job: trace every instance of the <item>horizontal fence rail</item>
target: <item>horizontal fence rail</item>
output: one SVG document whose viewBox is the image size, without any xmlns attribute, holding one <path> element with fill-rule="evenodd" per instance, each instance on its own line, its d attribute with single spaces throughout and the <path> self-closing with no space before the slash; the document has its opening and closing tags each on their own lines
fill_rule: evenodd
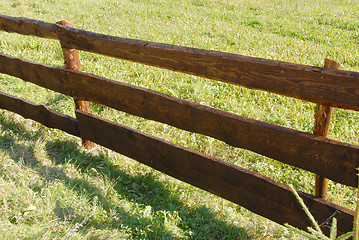
<svg viewBox="0 0 359 240">
<path fill-rule="evenodd" d="M 72 116 L 65 115 L 55 111 L 44 105 L 36 104 L 32 103 L 20 98 L 1 92 L 0 93 L 0 108 L 8 110 L 21 115 L 26 118 L 34 120 L 42 124 L 47 127 L 59 129 L 75 136 L 80 136 L 80 135 L 76 119 L 71 117 Z"/>
<path fill-rule="evenodd" d="M 233 146 L 243 148 L 310 171 L 343 184 L 351 186 L 357 186 L 356 168 L 359 160 L 359 147 L 287 128 L 278 126 L 232 114 L 198 104 L 173 97 L 147 89 L 118 82 L 93 75 L 40 64 L 9 56 L 0 53 L 0 72 L 8 74 L 64 94 L 80 97 L 82 99 L 98 103 L 135 115 L 164 123 L 186 130 L 210 136 L 223 141 Z"/>
<path fill-rule="evenodd" d="M 209 136 L 225 142 L 231 146 L 243 148 L 280 161 L 312 172 L 324 177 L 349 186 L 357 187 L 358 178 L 356 174 L 359 158 L 359 146 L 349 144 L 279 126 L 247 118 L 153 91 L 89 74 L 62 68 L 37 63 L 0 53 L 0 72 L 73 97 L 77 100 L 94 102 L 131 114 L 171 125 L 177 128 Z M 69 27 L 23 18 L 17 18 L 0 15 L 0 30 L 59 40 L 63 49 L 78 49 L 208 78 L 238 85 L 267 91 L 318 103 L 325 107 L 329 105 L 359 111 L 359 73 L 281 62 L 226 53 L 115 37 L 84 31 Z M 104 146 L 176 178 L 208 191 L 240 205 L 252 211 L 281 224 L 288 223 L 305 230 L 310 222 L 288 187 L 271 179 L 229 163 L 177 145 L 76 109 L 76 119 L 52 110 L 45 106 L 29 102 L 23 99 L 0 92 L 0 107 L 37 121 L 49 127 L 60 129 L 71 134 Z M 318 222 L 322 223 L 334 216 L 338 219 L 338 230 L 342 233 L 350 231 L 353 220 L 353 212 L 347 209 L 311 195 L 298 191 Z"/>
<path fill-rule="evenodd" d="M 29 35 L 58 40 L 58 37 L 56 31 L 56 24 L 49 23 L 41 21 L 31 19 L 14 17 L 3 15 L 0 14 L 0 30 L 17 33 L 24 35 Z"/>
<path fill-rule="evenodd" d="M 59 40 L 64 48 L 71 48 L 88 51 L 118 58 L 186 73 L 235 84 L 249 88 L 259 89 L 321 104 L 355 110 L 359 110 L 359 73 L 283 62 L 214 51 L 136 40 L 117 37 L 94 33 L 60 25 L 46 23 L 24 18 L 17 18 L 0 15 L 0 30 L 48 38 L 54 38 Z"/>
<path fill-rule="evenodd" d="M 227 199 L 259 214 L 282 224 L 288 223 L 304 229 L 311 224 L 309 220 L 292 193 L 289 187 L 261 175 L 206 155 L 174 144 L 138 131 L 77 110 L 76 115 L 81 133 L 85 138 L 136 160 L 162 172 Z M 329 215 L 340 219 L 338 229 L 344 232 L 350 231 L 353 218 L 353 212 L 333 204 L 329 203 L 305 193 L 298 192 L 316 218 L 320 223 L 326 221 Z"/>
</svg>

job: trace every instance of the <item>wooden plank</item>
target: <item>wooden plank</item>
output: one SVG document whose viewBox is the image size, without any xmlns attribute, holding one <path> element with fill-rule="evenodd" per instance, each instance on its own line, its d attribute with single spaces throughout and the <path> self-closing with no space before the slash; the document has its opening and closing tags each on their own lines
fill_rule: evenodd
<svg viewBox="0 0 359 240">
<path fill-rule="evenodd" d="M 77 124 L 77 120 L 69 116 L 55 111 L 44 105 L 35 104 L 27 101 L 23 99 L 0 92 L 0 108 L 8 110 L 13 112 L 19 114 L 25 118 L 31 119 L 40 123 L 46 126 L 46 127 L 59 129 L 75 136 L 80 136 Z"/>
<path fill-rule="evenodd" d="M 74 71 L 82 72 L 81 68 L 81 64 L 79 56 L 78 50 L 74 49 L 70 49 L 62 47 L 64 59 L 65 67 Z M 89 103 L 88 101 L 81 100 L 81 99 L 75 96 L 73 96 L 73 97 L 75 104 L 75 109 L 78 109 L 87 113 L 91 113 Z M 87 139 L 81 137 L 82 141 L 82 145 L 87 149 L 91 149 L 95 147 L 95 144 Z M 60 21 L 56 23 L 63 26 L 73 27 L 73 25 L 65 21 Z"/>
<path fill-rule="evenodd" d="M 77 110 L 76 114 L 81 134 L 92 141 L 138 161 L 162 172 L 238 204 L 256 213 L 281 224 L 288 223 L 305 230 L 310 224 L 304 212 L 287 186 L 261 175 L 203 154 L 174 144 L 109 121 Z M 351 230 L 353 218 L 353 212 L 349 210 L 299 191 L 299 193 L 319 223 L 323 222 L 334 215 L 339 219 L 338 224 L 339 231 L 346 232 Z"/>
<path fill-rule="evenodd" d="M 72 96 L 71 90 L 68 90 L 68 78 L 67 76 L 68 72 L 62 68 L 57 67 L 53 67 L 29 61 L 19 58 L 14 57 L 1 53 L 0 54 L 0 73 L 6 74 L 22 79 L 26 81 L 31 82 L 39 86 L 59 92 L 68 95 Z"/>
<path fill-rule="evenodd" d="M 359 110 L 359 73 L 343 71 L 276 61 L 220 52 L 184 47 L 123 38 L 93 33 L 57 25 L 57 32 L 58 36 L 64 47 L 74 48 L 119 58 L 149 65 L 200 76 L 239 85 L 244 87 L 257 89 L 327 105 L 355 110 Z"/>
<path fill-rule="evenodd" d="M 326 105 L 355 110 L 359 110 L 359 73 L 346 71 L 335 70 L 258 58 L 250 57 L 227 53 L 172 45 L 123 38 L 94 33 L 58 25 L 54 31 L 54 24 L 23 18 L 16 18 L 0 15 L 0 29 L 11 32 L 15 32 L 49 38 L 60 39 L 64 47 L 89 51 L 149 65 L 186 73 L 235 84 L 246 87 L 267 91 Z"/>
<path fill-rule="evenodd" d="M 243 117 L 166 95 L 161 93 L 88 74 L 37 64 L 0 54 L 0 72 L 16 76 L 44 87 L 70 95 L 79 97 L 86 100 L 98 103 L 138 116 L 168 124 L 185 130 L 202 134 L 221 140 L 235 147 L 244 148 L 291 165 L 296 166 L 343 184 L 356 187 L 357 183 L 356 169 L 359 159 L 359 147 L 290 129 Z"/>
<path fill-rule="evenodd" d="M 333 110 L 333 107 L 317 104 L 316 112 L 315 117 L 315 122 L 314 126 L 313 133 L 314 134 L 318 136 L 322 136 L 327 138 L 329 135 L 329 130 L 331 118 Z M 327 199 L 328 185 L 328 179 L 319 175 L 316 175 L 315 186 L 315 196 L 320 197 L 326 200 Z M 325 59 L 324 63 L 324 67 L 334 69 L 340 69 L 340 64 L 334 61 L 329 59 Z"/>
<path fill-rule="evenodd" d="M 49 23 L 21 17 L 12 17 L 0 14 L 0 30 L 27 35 L 31 35 L 46 38 L 54 39 L 58 39 L 56 32 L 56 25 L 54 24 Z"/>
</svg>

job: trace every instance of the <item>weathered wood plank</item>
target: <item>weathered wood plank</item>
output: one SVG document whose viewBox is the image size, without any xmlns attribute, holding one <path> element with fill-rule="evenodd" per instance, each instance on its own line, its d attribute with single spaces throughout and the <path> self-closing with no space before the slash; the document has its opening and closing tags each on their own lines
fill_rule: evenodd
<svg viewBox="0 0 359 240">
<path fill-rule="evenodd" d="M 19 114 L 25 118 L 31 119 L 36 121 L 46 126 L 46 127 L 59 129 L 75 136 L 79 136 L 79 130 L 77 124 L 77 120 L 69 116 L 55 111 L 51 109 L 44 105 L 35 104 L 20 98 L 6 94 L 7 93 L 0 92 L 0 108 L 8 110 L 13 112 Z"/>
<path fill-rule="evenodd" d="M 0 14 L 0 30 L 27 35 L 31 35 L 46 38 L 54 39 L 58 39 L 56 32 L 56 24 L 53 24 L 26 18 L 18 17 L 12 17 Z"/>
<path fill-rule="evenodd" d="M 235 84 L 249 88 L 253 88 L 323 104 L 355 110 L 359 110 L 359 73 L 343 71 L 276 61 L 207 50 L 184 47 L 116 37 L 79 30 L 58 25 L 57 30 L 58 36 L 64 47 L 73 48 L 102 54 L 149 65 L 168 69 Z"/>
<path fill-rule="evenodd" d="M 291 165 L 296 166 L 343 184 L 356 187 L 357 183 L 356 169 L 359 159 L 359 147 L 286 128 L 243 117 L 170 96 L 143 88 L 130 85 L 88 74 L 81 73 L 34 63 L 0 54 L 0 72 L 12 75 L 59 92 L 80 97 L 82 99 L 102 104 L 134 115 L 169 124 L 178 128 L 210 136 L 223 141 L 233 146 L 247 149 Z"/>
<path fill-rule="evenodd" d="M 288 187 L 271 179 L 239 167 L 203 154 L 174 144 L 92 115 L 77 110 L 76 114 L 81 134 L 92 141 L 138 161 L 162 172 L 238 204 L 256 213 L 281 224 L 287 223 L 304 229 L 311 224 Z M 333 215 L 340 219 L 338 228 L 342 233 L 351 230 L 353 218 L 353 212 L 349 210 L 304 193 L 298 192 L 320 224 Z"/>
<path fill-rule="evenodd" d="M 68 95 L 72 95 L 71 91 L 68 90 L 68 81 L 69 81 L 67 76 L 68 72 L 64 68 L 47 66 L 47 65 L 37 63 L 14 57 L 1 53 L 0 54 L 0 73 L 6 74 L 22 79 L 26 81 L 31 82 L 42 87 L 49 89 Z"/>
<path fill-rule="evenodd" d="M 15 32 L 49 38 L 60 39 L 64 47 L 89 51 L 149 65 L 186 73 L 235 84 L 246 87 L 263 90 L 322 104 L 355 110 L 359 110 L 359 73 L 321 68 L 317 67 L 244 56 L 221 52 L 143 41 L 123 38 L 99 34 L 58 25 L 54 28 L 54 24 L 23 18 L 17 18 L 0 15 L 0 29 L 11 32 Z"/>
</svg>

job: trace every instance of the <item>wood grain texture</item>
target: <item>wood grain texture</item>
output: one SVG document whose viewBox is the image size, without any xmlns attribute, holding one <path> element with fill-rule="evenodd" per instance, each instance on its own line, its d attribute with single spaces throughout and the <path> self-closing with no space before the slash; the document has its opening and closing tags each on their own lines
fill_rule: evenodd
<svg viewBox="0 0 359 240">
<path fill-rule="evenodd" d="M 56 32 L 56 25 L 54 24 L 49 23 L 21 17 L 12 17 L 0 14 L 0 30 L 6 31 L 8 32 L 17 33 L 25 35 L 31 35 L 46 38 L 54 39 L 58 39 Z"/>
<path fill-rule="evenodd" d="M 69 81 L 67 76 L 68 72 L 63 68 L 57 67 L 53 67 L 29 61 L 19 58 L 0 53 L 0 73 L 4 73 L 24 80 L 25 81 L 31 82 L 39 86 L 59 92 L 68 95 L 72 96 L 71 92 L 68 87 L 68 83 Z"/>
<path fill-rule="evenodd" d="M 31 119 L 36 121 L 46 126 L 46 127 L 59 129 L 75 136 L 80 136 L 77 124 L 77 120 L 67 115 L 52 110 L 46 106 L 32 103 L 20 98 L 6 94 L 7 93 L 0 92 L 0 108 L 8 110 L 13 112 L 19 114 L 25 118 Z"/>
<path fill-rule="evenodd" d="M 162 172 L 238 204 L 256 213 L 281 224 L 288 223 L 304 230 L 311 224 L 288 187 L 282 184 L 261 175 L 203 154 L 174 144 L 92 115 L 79 111 L 75 111 L 79 124 L 80 132 L 87 138 L 99 144 L 147 165 Z M 304 193 L 298 192 L 320 224 L 333 215 L 338 218 L 338 228 L 342 233 L 351 230 L 353 218 L 353 212 L 349 210 Z"/>
<path fill-rule="evenodd" d="M 250 57 L 227 53 L 158 43 L 123 38 L 99 34 L 59 25 L 52 24 L 24 18 L 16 18 L 0 15 L 0 29 L 7 31 L 33 35 L 50 38 L 59 39 L 65 48 L 72 48 L 102 54 L 149 65 L 186 73 L 235 84 L 249 88 L 253 88 L 314 102 L 320 104 L 355 110 L 359 110 L 359 73 L 324 68 Z"/>
<path fill-rule="evenodd" d="M 185 130 L 202 134 L 221 140 L 235 147 L 244 148 L 291 165 L 299 167 L 343 184 L 356 187 L 357 183 L 356 169 L 359 159 L 359 147 L 290 129 L 243 117 L 173 97 L 147 89 L 126 84 L 84 73 L 37 64 L 0 54 L 0 72 L 12 75 L 56 91 L 73 96 L 77 96 L 82 99 L 98 103 L 138 116 L 168 124 Z"/>
<path fill-rule="evenodd" d="M 249 88 L 253 88 L 327 105 L 355 110 L 359 110 L 359 72 L 350 72 L 296 64 L 243 56 L 227 53 L 143 41 L 103 35 L 57 25 L 57 35 L 65 47 L 88 51 L 127 60 L 195 75 L 243 86 Z"/>
</svg>

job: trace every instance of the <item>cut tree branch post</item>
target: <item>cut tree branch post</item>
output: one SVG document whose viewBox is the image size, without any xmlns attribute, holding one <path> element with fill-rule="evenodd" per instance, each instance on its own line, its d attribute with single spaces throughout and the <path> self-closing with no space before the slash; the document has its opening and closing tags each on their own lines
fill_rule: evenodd
<svg viewBox="0 0 359 240">
<path fill-rule="evenodd" d="M 315 135 L 322 136 L 327 138 L 329 135 L 329 129 L 333 108 L 334 107 L 317 104 L 316 112 L 315 117 L 315 123 L 314 127 L 313 132 Z M 316 175 L 315 190 L 315 196 L 322 198 L 327 201 L 328 183 L 328 179 L 319 175 Z M 339 70 L 340 68 L 340 64 L 334 61 L 329 59 L 325 59 L 324 63 L 324 67 L 327 68 L 335 69 Z"/>
<path fill-rule="evenodd" d="M 63 47 L 62 43 L 60 42 L 62 47 L 65 64 L 65 67 L 68 69 L 81 72 L 81 63 L 79 58 L 79 54 L 77 49 L 71 49 Z M 89 102 L 80 99 L 75 96 L 73 96 L 74 102 L 75 102 L 76 110 L 80 110 L 86 112 L 86 113 L 90 113 Z M 81 138 L 82 140 L 82 145 L 87 149 L 91 149 L 95 147 L 95 144 L 89 140 L 85 139 L 86 138 Z M 73 27 L 73 25 L 65 21 L 58 21 L 57 24 L 69 27 Z"/>
</svg>

